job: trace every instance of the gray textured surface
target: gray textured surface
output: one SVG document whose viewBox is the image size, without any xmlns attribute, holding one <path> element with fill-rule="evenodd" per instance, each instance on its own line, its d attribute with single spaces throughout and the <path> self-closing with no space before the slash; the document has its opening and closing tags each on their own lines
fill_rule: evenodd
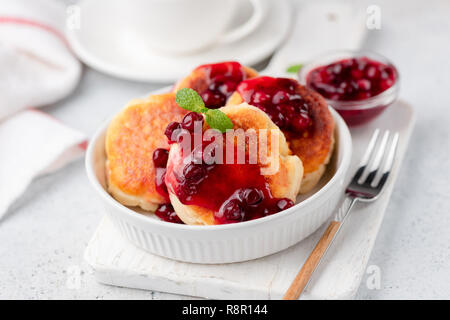
<svg viewBox="0 0 450 320">
<path fill-rule="evenodd" d="M 447 215 L 450 210 L 450 192 L 448 167 L 450 163 L 450 125 L 450 97 L 448 93 L 450 86 L 450 64 L 448 60 L 450 49 L 450 1 L 378 1 L 382 11 L 382 30 L 370 31 L 365 47 L 390 57 L 399 68 L 402 78 L 401 97 L 416 107 L 418 119 L 407 154 L 369 264 L 379 266 L 381 271 L 381 290 L 368 290 L 365 277 L 356 298 L 360 299 L 417 298 L 450 298 L 450 220 Z M 100 298 L 141 299 L 174 297 L 169 295 L 106 286 L 97 284 L 82 262 L 82 253 L 101 217 L 100 203 L 88 184 L 81 160 L 54 174 L 40 178 L 33 182 L 28 191 L 13 207 L 0 223 L 0 298 L 55 299 L 85 298 L 90 299 Z M 90 135 L 101 122 L 117 111 L 132 97 L 143 95 L 161 85 L 140 84 L 114 79 L 86 68 L 80 87 L 72 96 L 56 105 L 43 109 L 68 124 Z M 79 286 L 73 286 L 70 280 L 79 266 L 81 273 Z M 368 5 L 358 2 L 362 10 Z"/>
</svg>

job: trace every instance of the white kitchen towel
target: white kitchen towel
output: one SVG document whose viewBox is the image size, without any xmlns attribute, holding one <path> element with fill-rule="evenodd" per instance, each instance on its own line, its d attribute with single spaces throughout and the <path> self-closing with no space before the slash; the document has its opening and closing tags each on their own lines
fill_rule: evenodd
<svg viewBox="0 0 450 320">
<path fill-rule="evenodd" d="M 79 81 L 82 66 L 69 49 L 63 35 L 66 14 L 64 5 L 58 0 L 0 0 L 0 168 L 0 219 L 11 205 L 26 189 L 32 179 L 41 174 L 57 169 L 82 154 L 87 140 L 84 135 L 66 126 L 47 115 L 32 108 L 51 104 L 69 95 L 74 89 Z"/>
</svg>

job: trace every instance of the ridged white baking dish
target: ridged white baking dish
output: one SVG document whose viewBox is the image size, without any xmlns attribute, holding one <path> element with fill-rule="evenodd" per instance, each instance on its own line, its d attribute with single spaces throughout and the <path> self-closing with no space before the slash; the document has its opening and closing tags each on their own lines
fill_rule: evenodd
<svg viewBox="0 0 450 320">
<path fill-rule="evenodd" d="M 335 153 L 329 170 L 333 171 L 328 181 L 314 193 L 287 210 L 273 215 L 258 219 L 234 224 L 211 226 L 193 226 L 168 223 L 140 213 L 119 203 L 109 195 L 105 187 L 105 156 L 104 143 L 107 124 L 98 130 L 90 142 L 86 156 L 87 175 L 95 190 L 103 201 L 107 213 L 122 235 L 137 246 L 154 254 L 177 260 L 196 263 L 227 263 L 243 261 L 259 258 L 285 249 L 297 243 L 315 231 L 331 214 L 343 193 L 345 175 L 349 167 L 352 150 L 351 136 L 345 123 L 342 119 L 334 110 L 330 108 L 336 123 L 336 142 Z"/>
</svg>

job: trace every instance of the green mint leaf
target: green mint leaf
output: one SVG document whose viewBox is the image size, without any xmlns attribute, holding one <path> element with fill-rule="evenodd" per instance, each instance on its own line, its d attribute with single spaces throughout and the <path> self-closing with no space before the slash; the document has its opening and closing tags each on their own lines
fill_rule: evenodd
<svg viewBox="0 0 450 320">
<path fill-rule="evenodd" d="M 176 92 L 176 103 L 182 108 L 191 111 L 200 113 L 204 113 L 208 111 L 209 109 L 205 107 L 205 105 L 200 95 L 194 90 L 190 88 L 184 88 Z"/>
<path fill-rule="evenodd" d="M 287 68 L 286 72 L 291 73 L 298 73 L 303 66 L 303 64 L 295 64 L 297 65 L 293 65 Z"/>
<path fill-rule="evenodd" d="M 228 118 L 228 116 L 221 111 L 217 109 L 209 109 L 206 113 L 205 115 L 205 119 L 207 123 L 211 128 L 216 129 L 223 133 L 227 131 L 228 129 L 232 129 L 233 125 L 232 121 Z"/>
<path fill-rule="evenodd" d="M 189 88 L 185 88 L 180 90 L 176 94 L 176 101 L 179 106 L 184 109 L 195 112 L 205 114 L 205 119 L 208 124 L 211 128 L 216 129 L 223 133 L 228 129 L 232 129 L 233 125 L 232 121 L 221 111 L 217 109 L 208 109 L 205 105 L 201 97 L 195 90 Z"/>
</svg>

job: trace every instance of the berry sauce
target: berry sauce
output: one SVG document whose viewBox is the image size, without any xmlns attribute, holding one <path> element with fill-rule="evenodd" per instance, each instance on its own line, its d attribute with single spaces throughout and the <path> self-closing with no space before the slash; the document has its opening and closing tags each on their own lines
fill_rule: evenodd
<svg viewBox="0 0 450 320">
<path fill-rule="evenodd" d="M 174 210 L 174 209 L 170 203 L 166 204 L 161 204 L 155 212 L 155 214 L 162 220 L 168 222 L 182 224 L 184 223 L 181 220 L 177 215 Z"/>
<path fill-rule="evenodd" d="M 296 80 L 285 78 L 258 77 L 242 81 L 237 88 L 237 91 L 241 96 L 245 102 L 257 107 L 268 114 L 272 121 L 284 132 L 289 132 L 295 135 L 301 135 L 313 124 L 309 112 L 309 108 L 306 102 L 297 92 L 297 88 L 298 84 Z"/>
<path fill-rule="evenodd" d="M 355 126 L 367 123 L 368 122 L 376 117 L 382 113 L 386 109 L 388 105 L 381 104 L 375 107 L 366 109 L 361 109 L 357 108 L 348 110 L 342 109 L 336 109 L 338 112 L 349 126 Z"/>
<path fill-rule="evenodd" d="M 155 168 L 155 179 L 156 191 L 162 196 L 163 196 L 166 202 L 169 202 L 169 197 L 166 184 L 165 183 L 165 179 L 167 162 L 169 153 L 167 149 L 159 148 L 153 152 L 153 161 Z"/>
<path fill-rule="evenodd" d="M 159 148 L 154 150 L 153 157 L 153 161 L 155 168 L 155 180 L 156 190 L 160 195 L 164 197 L 166 203 L 159 206 L 155 213 L 159 218 L 165 221 L 175 223 L 183 223 L 180 219 L 176 214 L 170 202 L 169 196 L 165 182 L 165 177 L 167 169 L 166 170 L 169 153 L 167 149 Z"/>
<path fill-rule="evenodd" d="M 206 77 L 206 81 L 209 85 L 207 89 L 199 93 L 205 103 L 206 107 L 213 109 L 221 107 L 225 105 L 227 100 L 235 90 L 238 84 L 246 78 L 246 74 L 241 64 L 237 62 L 223 62 L 223 63 L 200 65 L 196 70 L 200 69 L 204 70 Z"/>
<path fill-rule="evenodd" d="M 216 140 L 211 141 L 203 139 L 200 146 L 193 148 L 191 153 L 183 154 L 184 149 L 180 147 L 180 153 L 174 156 L 168 166 L 166 182 L 182 203 L 188 205 L 196 205 L 214 211 L 215 221 L 219 224 L 233 223 L 255 219 L 282 211 L 294 205 L 292 200 L 285 198 L 274 198 L 264 177 L 261 173 L 259 164 L 249 164 L 247 158 L 244 164 L 237 164 L 237 151 L 234 150 L 235 159 L 233 164 L 219 164 L 215 163 L 207 164 L 203 155 L 209 145 Z M 226 160 L 226 146 L 223 142 L 223 156 Z M 225 142 L 225 135 L 220 136 Z M 172 144 L 178 137 L 173 137 Z M 195 140 L 192 136 L 191 141 Z"/>
<path fill-rule="evenodd" d="M 366 99 L 377 95 L 393 86 L 396 80 L 396 73 L 393 67 L 371 59 L 367 57 L 356 57 L 358 58 L 343 59 L 327 65 L 318 67 L 310 71 L 306 78 L 307 86 L 313 89 L 329 100 L 348 101 L 357 101 Z"/>
</svg>

